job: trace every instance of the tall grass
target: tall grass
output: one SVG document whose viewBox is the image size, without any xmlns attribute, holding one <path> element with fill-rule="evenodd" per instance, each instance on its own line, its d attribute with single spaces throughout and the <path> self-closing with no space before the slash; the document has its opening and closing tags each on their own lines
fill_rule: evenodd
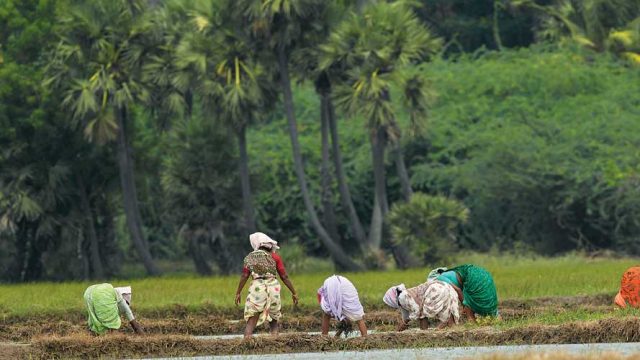
<svg viewBox="0 0 640 360">
<path fill-rule="evenodd" d="M 574 256 L 554 258 L 522 258 L 509 256 L 467 255 L 460 258 L 459 263 L 472 263 L 485 267 L 493 274 L 500 299 L 525 299 L 541 297 L 587 295 L 607 293 L 613 295 L 618 289 L 622 273 L 629 267 L 640 263 L 637 259 L 592 259 Z M 233 302 L 239 276 L 219 277 L 168 277 L 127 280 L 110 280 L 114 286 L 129 285 L 133 286 L 133 299 L 134 311 L 141 310 L 150 311 L 164 309 L 178 304 L 190 309 L 197 309 L 204 306 L 231 308 L 235 306 Z M 83 293 L 89 282 L 67 282 L 63 283 L 41 283 L 10 285 L 0 285 L 0 316 L 18 316 L 76 311 L 83 311 Z M 429 269 L 418 269 L 344 274 L 355 284 L 365 305 L 379 303 L 386 289 L 395 284 L 404 283 L 409 287 L 424 282 Z M 316 291 L 330 272 L 303 274 L 290 273 L 291 278 L 301 298 L 302 305 L 316 306 Z M 291 305 L 291 295 L 285 290 L 283 299 L 285 308 Z"/>
</svg>

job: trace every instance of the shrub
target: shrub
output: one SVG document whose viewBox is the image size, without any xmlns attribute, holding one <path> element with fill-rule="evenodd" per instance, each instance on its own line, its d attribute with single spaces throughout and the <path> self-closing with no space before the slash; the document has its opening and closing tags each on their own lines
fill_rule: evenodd
<svg viewBox="0 0 640 360">
<path fill-rule="evenodd" d="M 396 203 L 389 214 L 388 219 L 394 244 L 403 245 L 427 263 L 441 262 L 449 259 L 458 247 L 456 239 L 457 227 L 468 219 L 469 210 L 459 201 L 442 196 L 432 196 L 416 192 L 408 203 Z"/>
</svg>

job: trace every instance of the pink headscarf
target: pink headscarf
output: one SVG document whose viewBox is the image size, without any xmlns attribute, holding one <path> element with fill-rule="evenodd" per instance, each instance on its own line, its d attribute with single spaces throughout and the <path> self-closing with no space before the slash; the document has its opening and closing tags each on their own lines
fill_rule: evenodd
<svg viewBox="0 0 640 360">
<path fill-rule="evenodd" d="M 402 291 L 406 291 L 406 288 L 404 284 L 399 284 L 401 285 L 394 286 L 388 289 L 383 298 L 384 303 L 393 308 L 399 308 L 398 299 L 398 290 Z"/>
<path fill-rule="evenodd" d="M 261 232 L 257 232 L 250 235 L 250 243 L 254 251 L 261 247 L 264 247 L 271 250 L 275 250 L 279 249 L 278 243 L 265 234 Z"/>
</svg>

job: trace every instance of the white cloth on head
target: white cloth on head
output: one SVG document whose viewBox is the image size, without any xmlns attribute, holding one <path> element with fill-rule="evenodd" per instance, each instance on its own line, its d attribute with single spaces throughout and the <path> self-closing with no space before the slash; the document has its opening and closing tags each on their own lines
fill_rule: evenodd
<svg viewBox="0 0 640 360">
<path fill-rule="evenodd" d="M 134 320 L 135 318 L 130 308 L 132 292 L 131 286 L 126 286 L 124 287 L 115 287 L 114 290 L 116 293 L 116 297 L 118 306 L 120 313 L 125 314 L 126 318 L 130 321 Z"/>
<path fill-rule="evenodd" d="M 320 300 L 320 306 L 325 313 L 340 321 L 347 319 L 351 321 L 360 321 L 364 316 L 364 311 L 359 298 L 357 290 L 353 284 L 345 277 L 338 275 L 333 275 L 325 280 L 322 287 L 318 288 L 318 293 Z"/>
<path fill-rule="evenodd" d="M 451 285 L 441 281 L 435 280 L 436 281 L 429 282 L 424 297 L 424 301 L 422 309 L 422 313 L 428 318 L 435 318 L 442 322 L 447 322 L 453 315 L 455 323 L 458 323 L 460 315 L 459 314 L 459 302 L 458 295 Z"/>
<path fill-rule="evenodd" d="M 259 249 L 260 247 L 264 247 L 270 250 L 275 250 L 279 249 L 278 243 L 265 234 L 260 232 L 257 232 L 250 235 L 250 243 L 254 251 Z"/>
<path fill-rule="evenodd" d="M 406 291 L 406 288 L 404 284 L 399 284 L 401 285 L 394 286 L 388 289 L 383 298 L 384 303 L 393 308 L 399 308 L 398 299 L 398 292 Z"/>
<path fill-rule="evenodd" d="M 122 287 L 117 287 L 113 289 L 124 298 L 129 305 L 131 303 L 132 291 L 131 286 L 126 286 Z"/>
</svg>

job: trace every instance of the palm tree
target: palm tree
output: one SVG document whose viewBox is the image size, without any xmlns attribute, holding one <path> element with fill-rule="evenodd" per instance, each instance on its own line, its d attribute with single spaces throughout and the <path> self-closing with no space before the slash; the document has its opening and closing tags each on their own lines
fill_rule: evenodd
<svg viewBox="0 0 640 360">
<path fill-rule="evenodd" d="M 274 53 L 278 70 L 283 98 L 285 114 L 287 118 L 293 153 L 295 170 L 305 206 L 312 226 L 336 263 L 346 270 L 356 270 L 360 268 L 331 237 L 320 221 L 309 193 L 298 136 L 297 123 L 294 107 L 289 66 L 291 51 L 301 45 L 305 35 L 312 31 L 315 24 L 314 17 L 323 12 L 327 2 L 323 0 L 239 0 L 236 6 L 240 16 L 247 20 L 256 37 L 262 39 Z"/>
<path fill-rule="evenodd" d="M 116 141 L 124 210 L 131 239 L 148 273 L 154 275 L 159 273 L 150 253 L 148 244 L 143 232 L 134 174 L 134 161 L 130 140 L 132 129 L 131 105 L 137 101 L 147 101 L 150 95 L 141 80 L 142 67 L 148 50 L 156 48 L 159 44 L 152 44 L 146 34 L 150 24 L 144 17 L 147 1 L 141 0 L 98 0 L 90 2 L 75 1 L 61 17 L 58 28 L 60 40 L 47 70 L 50 76 L 48 83 L 65 92 L 63 105 L 70 110 L 73 118 L 84 126 L 84 133 L 89 140 L 101 143 Z"/>
<path fill-rule="evenodd" d="M 338 106 L 351 116 L 361 116 L 366 120 L 370 135 L 375 187 L 374 205 L 369 236 L 369 247 L 373 250 L 379 249 L 381 242 L 383 220 L 389 208 L 386 192 L 385 151 L 388 144 L 396 144 L 400 136 L 400 130 L 396 121 L 396 111 L 392 102 L 392 89 L 404 85 L 403 72 L 439 49 L 441 45 L 441 40 L 432 36 L 428 30 L 422 25 L 413 12 L 404 2 L 381 3 L 365 7 L 363 15 L 353 14 L 336 29 L 322 49 L 324 53 L 320 68 L 327 69 L 337 66 L 344 66 L 346 75 L 337 88 L 335 97 Z M 411 195 L 410 186 L 401 152 L 397 147 L 395 153 L 401 180 L 407 197 Z"/>
<path fill-rule="evenodd" d="M 332 198 L 332 178 L 330 171 L 332 159 L 342 207 L 348 217 L 352 234 L 364 251 L 367 238 L 362 223 L 356 211 L 345 175 L 338 133 L 338 128 L 332 94 L 332 78 L 343 76 L 344 69 L 337 66 L 330 69 L 319 69 L 319 63 L 321 52 L 318 46 L 326 41 L 331 32 L 349 12 L 352 9 L 365 4 L 362 2 L 354 5 L 352 1 L 336 2 L 329 3 L 324 12 L 319 14 L 315 19 L 317 23 L 316 30 L 305 36 L 303 47 L 296 49 L 292 56 L 292 66 L 300 78 L 312 80 L 320 100 L 321 144 L 321 184 L 322 192 L 321 196 L 323 208 L 324 222 L 332 238 L 338 239 L 337 228 Z"/>
<path fill-rule="evenodd" d="M 177 84 L 188 84 L 187 80 L 182 79 L 187 73 L 194 79 L 194 91 L 199 95 L 210 110 L 218 112 L 217 116 L 236 135 L 240 154 L 238 168 L 240 174 L 246 232 L 256 232 L 256 225 L 250 183 L 249 163 L 246 138 L 247 127 L 263 113 L 267 112 L 274 99 L 269 75 L 258 61 L 256 54 L 248 35 L 232 15 L 233 3 L 227 0 L 201 0 L 193 3 L 188 13 L 190 25 L 177 47 L 175 64 L 179 71 L 174 81 Z"/>
</svg>

